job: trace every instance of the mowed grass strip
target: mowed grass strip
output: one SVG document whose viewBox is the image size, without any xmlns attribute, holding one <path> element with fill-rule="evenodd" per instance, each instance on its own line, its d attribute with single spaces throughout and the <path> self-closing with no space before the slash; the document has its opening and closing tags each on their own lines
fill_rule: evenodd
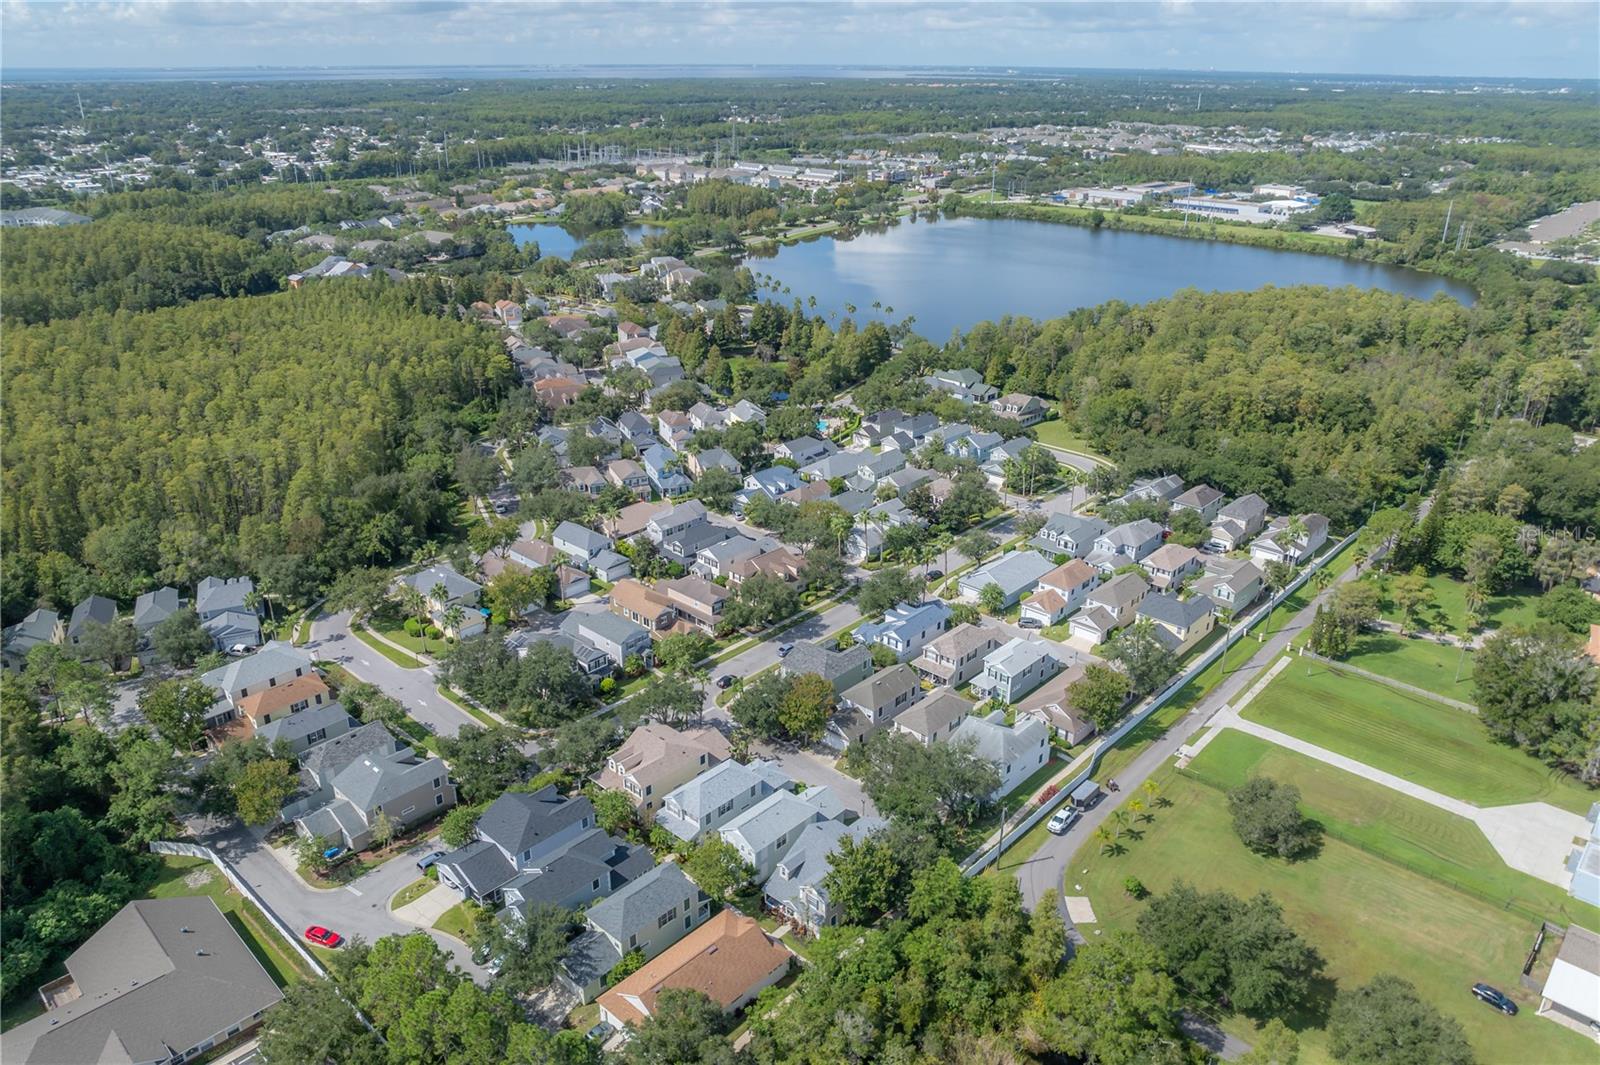
<svg viewBox="0 0 1600 1065">
<path fill-rule="evenodd" d="M 1389 633 L 1367 633 L 1358 638 L 1346 660 L 1350 665 L 1463 702 L 1474 703 L 1472 679 L 1475 653 L 1420 638 L 1404 637 Z"/>
<path fill-rule="evenodd" d="M 1592 1065 L 1595 1047 L 1589 1039 L 1534 1015 L 1538 996 L 1521 988 L 1517 977 L 1539 924 L 1512 914 L 1330 836 L 1315 858 L 1294 862 L 1262 857 L 1246 849 L 1234 835 L 1223 792 L 1167 769 L 1154 776 L 1171 805 L 1153 809 L 1150 823 L 1133 823 L 1141 838 L 1124 837 L 1124 852 L 1108 856 L 1094 840 L 1078 850 L 1066 873 L 1065 892 L 1089 896 L 1100 922 L 1083 930 L 1132 928 L 1146 904 L 1128 896 L 1123 879 L 1135 875 L 1151 892 L 1166 892 L 1179 878 L 1205 890 L 1226 890 L 1245 897 L 1264 890 L 1283 908 L 1286 921 L 1323 955 L 1328 982 L 1308 1008 L 1284 1019 L 1302 1035 L 1301 1065 L 1329 1063 L 1324 1025 L 1334 990 L 1359 986 L 1381 972 L 1393 972 L 1412 982 L 1426 1001 L 1461 1022 L 1481 1063 L 1539 1062 L 1543 1065 Z M 1524 1009 L 1509 1019 L 1477 1003 L 1467 991 L 1472 983 L 1481 979 L 1516 997 Z M 1223 1027 L 1249 1041 L 1255 1026 L 1245 1017 L 1226 1017 Z"/>
<path fill-rule="evenodd" d="M 1213 740 L 1187 768 L 1188 774 L 1224 792 L 1259 774 L 1293 784 L 1301 790 L 1303 812 L 1322 824 L 1327 834 L 1531 919 L 1547 918 L 1562 925 L 1574 920 L 1587 927 L 1600 927 L 1600 909 L 1579 902 L 1560 887 L 1508 867 L 1472 821 L 1257 737 L 1229 729 Z"/>
<path fill-rule="evenodd" d="M 1555 771 L 1515 748 L 1494 742 L 1475 715 L 1305 660 L 1297 660 L 1242 710 L 1244 717 L 1455 798 L 1484 807 L 1542 801 L 1576 813 L 1586 813 L 1600 792 L 1584 787 L 1568 775 Z"/>
</svg>

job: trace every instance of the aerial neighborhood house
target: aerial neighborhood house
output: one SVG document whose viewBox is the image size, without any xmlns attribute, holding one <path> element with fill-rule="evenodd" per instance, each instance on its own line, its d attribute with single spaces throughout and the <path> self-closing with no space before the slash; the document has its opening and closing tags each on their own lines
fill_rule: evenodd
<svg viewBox="0 0 1600 1065">
<path fill-rule="evenodd" d="M 294 754 L 299 755 L 319 743 L 346 733 L 358 725 L 339 701 L 329 701 L 280 716 L 256 728 L 255 734 L 270 746 L 281 742 L 287 745 Z"/>
<path fill-rule="evenodd" d="M 1045 419 L 1049 412 L 1049 406 L 1037 396 L 1019 393 L 1009 393 L 993 400 L 990 405 L 993 412 L 998 416 L 1019 422 L 1024 427 L 1032 426 Z"/>
<path fill-rule="evenodd" d="M 1114 501 L 1116 505 L 1128 505 L 1139 501 L 1158 502 L 1163 501 L 1170 502 L 1176 499 L 1183 490 L 1183 482 L 1181 478 L 1170 474 L 1159 477 L 1135 480 L 1128 490 Z"/>
<path fill-rule="evenodd" d="M 1236 616 L 1258 598 L 1264 586 L 1264 572 L 1254 562 L 1217 555 L 1209 555 L 1205 558 L 1203 575 L 1192 584 L 1191 591 L 1195 597 L 1210 598 L 1219 613 L 1229 617 Z"/>
<path fill-rule="evenodd" d="M 440 882 L 467 899 L 487 904 L 505 903 L 504 920 L 524 919 L 536 905 L 553 905 L 574 910 L 617 890 L 654 867 L 648 847 L 611 836 L 597 826 L 590 801 L 584 797 L 563 797 L 552 785 L 533 793 L 507 792 L 490 805 L 475 824 L 473 841 L 446 854 L 437 864 Z"/>
<path fill-rule="evenodd" d="M 1081 605 L 1089 594 L 1101 581 L 1099 572 L 1085 561 L 1074 558 L 1052 570 L 1040 579 L 1037 589 L 1022 605 L 1020 621 L 1023 627 L 1048 627 L 1058 624 Z"/>
<path fill-rule="evenodd" d="M 1141 519 L 1116 526 L 1097 538 L 1086 560 L 1106 575 L 1123 566 L 1140 561 L 1163 544 L 1164 531 L 1161 525 L 1149 519 Z"/>
<path fill-rule="evenodd" d="M 177 613 L 183 604 L 178 595 L 178 587 L 155 588 L 154 592 L 145 592 L 133 601 L 133 631 L 139 633 L 139 645 L 146 649 L 150 644 L 150 635 L 162 622 Z"/>
<path fill-rule="evenodd" d="M 785 676 L 815 674 L 830 682 L 837 695 L 872 676 L 873 665 L 869 649 L 860 643 L 842 651 L 820 644 L 802 642 L 796 644 L 788 655 L 779 661 L 779 672 Z"/>
<path fill-rule="evenodd" d="M 1107 532 L 1109 527 L 1097 519 L 1071 514 L 1056 513 L 1052 515 L 1031 542 L 1031 545 L 1051 556 L 1065 555 L 1071 558 L 1084 558 L 1093 548 L 1096 540 Z"/>
<path fill-rule="evenodd" d="M 691 406 L 686 413 L 692 427 L 697 431 L 701 431 L 709 429 L 722 429 L 726 424 L 726 412 L 715 407 L 701 400 Z"/>
<path fill-rule="evenodd" d="M 63 1065 L 67 1063 L 166 1063 L 192 1060 L 258 1025 L 267 1011 L 282 1000 L 282 991 L 210 896 L 198 895 L 133 901 L 124 906 L 64 960 L 66 973 L 38 989 L 46 1012 L 8 1030 L 0 1039 L 0 1057 L 9 1065 Z"/>
<path fill-rule="evenodd" d="M 648 482 L 662 497 L 671 498 L 685 495 L 693 489 L 693 482 L 681 469 L 677 453 L 657 443 L 647 448 L 640 456 Z"/>
<path fill-rule="evenodd" d="M 1297 566 L 1307 561 L 1326 543 L 1329 524 L 1324 516 L 1314 513 L 1305 513 L 1294 519 L 1279 517 L 1274 519 L 1263 534 L 1250 544 L 1251 557 L 1263 566 L 1273 562 L 1281 562 Z"/>
<path fill-rule="evenodd" d="M 952 395 L 965 402 L 989 403 L 996 398 L 998 390 L 984 382 L 981 374 L 973 369 L 958 369 L 937 371 L 924 379 L 927 385 L 934 390 Z"/>
<path fill-rule="evenodd" d="M 75 605 L 68 622 L 66 630 L 66 641 L 68 645 L 77 646 L 91 630 L 90 625 L 108 626 L 115 622 L 117 614 L 117 606 L 115 601 L 103 596 L 91 594 Z"/>
<path fill-rule="evenodd" d="M 830 719 L 824 741 L 831 748 L 842 750 L 888 725 L 891 720 L 923 696 L 917 673 L 905 664 L 898 664 L 866 678 L 841 693 L 838 708 Z"/>
<path fill-rule="evenodd" d="M 485 627 L 484 614 L 477 605 L 483 586 L 463 576 L 447 563 L 440 563 L 401 577 L 400 583 L 413 589 L 423 597 L 425 609 L 435 625 L 452 637 L 465 638 L 482 632 Z M 460 607 L 462 615 L 459 625 L 453 628 L 446 623 L 447 612 L 453 607 Z"/>
<path fill-rule="evenodd" d="M 1008 608 L 1033 591 L 1041 579 L 1055 569 L 1054 562 L 1035 551 L 1022 549 L 1001 556 L 959 578 L 959 589 L 964 597 L 980 598 L 985 587 L 991 584 L 998 585 L 1002 594 L 1002 606 Z"/>
<path fill-rule="evenodd" d="M 730 576 L 734 565 L 739 562 L 763 554 L 777 546 L 777 542 L 769 537 L 763 537 L 759 540 L 740 534 L 704 547 L 698 553 L 690 572 L 710 580 Z"/>
<path fill-rule="evenodd" d="M 373 842 L 373 825 L 381 811 L 398 831 L 443 813 L 456 802 L 456 790 L 444 762 L 436 756 L 421 758 L 407 745 L 397 741 L 382 723 L 373 722 L 312 747 L 302 756 L 301 765 L 307 792 L 283 808 L 283 821 L 294 823 L 301 835 L 325 838 L 333 844 L 353 850 L 364 849 Z"/>
<path fill-rule="evenodd" d="M 1211 528 L 1207 547 L 1214 551 L 1224 553 L 1236 550 L 1241 547 L 1265 525 L 1268 509 L 1266 502 L 1260 495 L 1252 493 L 1233 500 L 1219 510 Z"/>
<path fill-rule="evenodd" d="M 806 825 L 842 818 L 846 811 L 828 786 L 811 786 L 798 795 L 788 790 L 776 791 L 720 827 L 717 833 L 738 852 L 743 860 L 755 870 L 755 879 L 759 882 L 771 875 L 779 859 Z"/>
<path fill-rule="evenodd" d="M 615 1029 L 641 1024 L 654 1014 L 660 993 L 671 988 L 697 992 L 729 1015 L 753 1001 L 760 992 L 783 979 L 789 973 L 794 956 L 780 940 L 767 934 L 757 921 L 730 908 L 722 911 L 604 993 L 597 1000 L 601 1021 Z"/>
<path fill-rule="evenodd" d="M 836 445 L 829 441 L 818 440 L 812 437 L 806 436 L 778 444 L 773 452 L 779 457 L 788 459 L 802 466 L 812 463 L 838 450 Z"/>
<path fill-rule="evenodd" d="M 724 606 L 730 594 L 724 589 L 699 577 L 686 577 L 658 582 L 655 588 L 665 591 L 669 601 L 676 610 L 682 622 L 714 635 L 721 623 Z"/>
<path fill-rule="evenodd" d="M 1155 636 L 1175 654 L 1184 654 L 1213 630 L 1215 622 L 1215 614 L 1212 602 L 1207 597 L 1197 596 L 1182 601 L 1172 594 L 1157 593 L 1146 596 L 1138 606 L 1137 617 L 1154 623 Z"/>
<path fill-rule="evenodd" d="M 594 577 L 609 583 L 631 575 L 631 560 L 615 550 L 608 549 L 601 551 L 591 558 L 589 568 Z M 563 598 L 573 598 L 573 595 L 563 594 Z"/>
<path fill-rule="evenodd" d="M 595 556 L 612 548 L 612 542 L 605 536 L 593 530 L 570 521 L 563 521 L 553 531 L 551 540 L 554 547 L 565 554 L 577 565 L 587 567 Z"/>
<path fill-rule="evenodd" d="M 729 581 L 736 586 L 742 584 L 748 577 L 759 575 L 774 577 L 791 583 L 799 581 L 805 572 L 805 559 L 787 546 L 780 544 L 760 554 L 738 559 L 729 566 Z"/>
<path fill-rule="evenodd" d="M 671 511 L 674 506 L 668 501 L 641 501 L 622 508 L 617 514 L 601 517 L 602 530 L 617 541 L 630 540 L 637 535 L 646 534 L 650 521 L 657 516 Z M 659 537 L 653 541 L 659 544 Z"/>
<path fill-rule="evenodd" d="M 1190 487 L 1171 501 L 1173 511 L 1188 510 L 1196 512 L 1206 524 L 1215 520 L 1223 505 L 1224 494 L 1210 485 L 1201 484 Z"/>
<path fill-rule="evenodd" d="M 632 459 L 618 458 L 606 464 L 605 480 L 614 485 L 632 492 L 639 498 L 646 499 L 651 495 L 651 480 L 642 466 Z M 647 447 L 660 447 L 659 443 Z"/>
<path fill-rule="evenodd" d="M 742 467 L 736 458 L 725 449 L 717 447 L 690 454 L 684 462 L 695 478 L 703 477 L 710 469 L 719 468 L 740 477 L 744 474 Z"/>
<path fill-rule="evenodd" d="M 1053 733 L 1071 747 L 1084 742 L 1096 732 L 1094 723 L 1080 714 L 1071 702 L 1070 688 L 1085 676 L 1086 666 L 1074 664 L 1030 694 L 1015 707 L 1018 720 L 1027 715 L 1047 724 Z"/>
<path fill-rule="evenodd" d="M 605 609 L 586 611 L 574 610 L 567 612 L 560 624 L 560 632 L 571 640 L 601 650 L 615 667 L 622 669 L 629 658 L 638 657 L 648 669 L 654 664 L 652 639 L 649 630 Z"/>
<path fill-rule="evenodd" d="M 847 826 L 839 820 L 829 820 L 808 824 L 800 830 L 762 887 L 764 908 L 778 911 L 787 921 L 813 935 L 839 923 L 840 915 L 831 902 L 824 880 L 831 867 L 829 859 L 847 836 L 858 843 L 888 824 L 879 818 L 862 818 Z"/>
<path fill-rule="evenodd" d="M 928 642 L 946 631 L 952 611 L 942 600 L 935 599 L 915 605 L 900 603 L 886 613 L 881 621 L 860 624 L 853 635 L 859 643 L 880 645 L 894 652 L 898 661 L 905 662 L 917 655 Z"/>
<path fill-rule="evenodd" d="M 959 458 L 964 458 L 981 464 L 987 461 L 993 452 L 1004 444 L 1004 439 L 999 434 L 987 431 L 974 431 L 946 444 L 946 452 Z"/>
<path fill-rule="evenodd" d="M 800 487 L 802 482 L 796 471 L 783 466 L 773 466 L 749 474 L 744 479 L 742 489 L 735 495 L 734 511 L 742 516 L 751 500 L 761 497 L 774 502 L 781 496 Z"/>
<path fill-rule="evenodd" d="M 562 481 L 573 490 L 591 497 L 599 496 L 608 482 L 608 477 L 595 466 L 576 466 L 562 471 Z M 649 494 L 647 481 L 644 487 L 644 495 Z"/>
<path fill-rule="evenodd" d="M 949 688 L 941 688 L 903 711 L 893 719 L 891 728 L 897 733 L 907 735 L 926 746 L 948 738 L 973 709 L 974 704 Z"/>
<path fill-rule="evenodd" d="M 564 600 L 570 600 L 587 594 L 593 585 L 589 573 L 566 564 L 559 564 L 554 570 L 557 597 Z"/>
<path fill-rule="evenodd" d="M 964 684 L 982 670 L 984 658 L 1001 644 L 1000 630 L 975 624 L 964 624 L 951 629 L 928 642 L 912 665 L 922 677 L 937 685 L 946 685 L 953 688 Z"/>
<path fill-rule="evenodd" d="M 793 783 L 775 764 L 758 758 L 746 764 L 729 760 L 721 762 L 667 793 L 656 814 L 655 822 L 686 842 L 697 842 L 708 832 L 718 829 L 776 792 L 793 788 Z"/>
<path fill-rule="evenodd" d="M 623 439 L 639 450 L 658 442 L 651 420 L 635 410 L 627 410 L 618 416 L 616 423 Z"/>
<path fill-rule="evenodd" d="M 561 631 L 519 629 L 506 635 L 505 644 L 520 657 L 526 656 L 535 645 L 547 643 L 572 652 L 578 671 L 593 684 L 597 685 L 615 672 L 616 664 L 607 652 L 586 640 Z"/>
<path fill-rule="evenodd" d="M 1204 557 L 1199 551 L 1179 544 L 1166 543 L 1145 557 L 1140 564 L 1148 575 L 1151 583 L 1157 590 L 1165 591 L 1179 587 L 1192 574 L 1200 571 Z"/>
<path fill-rule="evenodd" d="M 4 662 L 7 669 L 22 670 L 28 652 L 34 647 L 44 644 L 59 644 L 65 641 L 65 628 L 57 611 L 41 607 L 33 610 L 20 621 L 4 629 L 3 638 Z"/>
<path fill-rule="evenodd" d="M 684 413 L 668 410 L 659 412 L 656 417 L 658 430 L 661 439 L 668 448 L 674 451 L 681 451 L 694 432 L 694 428 Z"/>
<path fill-rule="evenodd" d="M 985 658 L 983 671 L 972 683 L 972 689 L 987 698 L 998 699 L 1007 703 L 1015 703 L 1060 671 L 1063 665 L 1051 644 L 1045 641 L 1013 638 Z"/>
<path fill-rule="evenodd" d="M 617 750 L 609 756 L 605 766 L 593 779 L 600 787 L 626 794 L 641 814 L 648 816 L 658 809 L 668 793 L 729 757 L 728 741 L 714 728 L 679 730 L 664 724 L 651 722 L 637 727 Z"/>
<path fill-rule="evenodd" d="M 1117 630 L 1135 621 L 1137 607 L 1150 592 L 1149 584 L 1139 574 L 1129 572 L 1112 577 L 1089 594 L 1082 609 L 1068 619 L 1072 636 L 1088 641 L 1091 645 L 1103 642 Z"/>
<path fill-rule="evenodd" d="M 879 452 L 878 454 L 859 456 L 859 461 L 849 478 L 851 487 L 861 490 L 873 491 L 888 477 L 906 466 L 907 462 L 905 454 L 897 450 Z"/>
<path fill-rule="evenodd" d="M 703 519 L 661 539 L 659 545 L 661 554 L 671 561 L 686 567 L 692 567 L 703 548 L 738 535 L 732 528 Z"/>
<path fill-rule="evenodd" d="M 583 380 L 565 376 L 556 376 L 538 379 L 532 382 L 531 388 L 543 406 L 548 410 L 555 410 L 572 405 L 588 386 Z"/>
<path fill-rule="evenodd" d="M 678 504 L 655 503 L 647 505 L 657 508 L 644 522 L 642 529 L 647 538 L 658 546 L 662 546 L 673 537 L 692 527 L 707 522 L 707 511 L 703 503 L 698 500 L 689 500 Z M 646 504 L 638 504 L 625 509 L 619 517 L 625 516 L 636 507 L 643 508 Z M 619 531 L 617 535 L 624 535 Z"/>
<path fill-rule="evenodd" d="M 605 977 L 625 955 L 638 951 L 648 962 L 710 918 L 710 900 L 687 876 L 677 862 L 656 865 L 602 900 L 591 904 L 585 913 L 586 930 L 572 942 L 557 974 L 586 1004 L 602 989 Z"/>
<path fill-rule="evenodd" d="M 217 650 L 252 649 L 261 645 L 260 621 L 255 607 L 246 603 L 254 597 L 254 583 L 248 576 L 228 579 L 208 577 L 201 580 L 197 586 L 195 606 L 203 628 L 211 637 Z"/>
<path fill-rule="evenodd" d="M 995 764 L 1001 773 L 1001 783 L 989 798 L 994 800 L 1008 794 L 1031 775 L 1044 767 L 1050 758 L 1049 728 L 1044 722 L 1034 717 L 1019 715 L 1014 725 L 1005 724 L 1006 712 L 1002 709 L 995 709 L 985 716 L 967 715 L 947 738 L 952 743 L 971 742 L 978 756 Z"/>
<path fill-rule="evenodd" d="M 309 655 L 281 641 L 271 641 L 252 655 L 232 660 L 201 675 L 199 680 L 208 688 L 219 693 L 218 700 L 207 713 L 206 728 L 246 737 L 276 719 L 333 702 L 330 689 L 315 669 Z"/>
<path fill-rule="evenodd" d="M 1550 1018 L 1593 1037 L 1600 1026 L 1600 935 L 1573 922 L 1569 924 L 1540 992 L 1539 1016 Z"/>
<path fill-rule="evenodd" d="M 663 632 L 671 628 L 678 614 L 665 593 L 633 579 L 624 579 L 616 582 L 611 591 L 610 609 L 614 613 L 652 632 Z"/>
<path fill-rule="evenodd" d="M 746 399 L 741 399 L 730 407 L 728 411 L 728 420 L 733 423 L 746 422 L 751 422 L 764 426 L 766 421 L 766 413 L 761 407 Z"/>
</svg>

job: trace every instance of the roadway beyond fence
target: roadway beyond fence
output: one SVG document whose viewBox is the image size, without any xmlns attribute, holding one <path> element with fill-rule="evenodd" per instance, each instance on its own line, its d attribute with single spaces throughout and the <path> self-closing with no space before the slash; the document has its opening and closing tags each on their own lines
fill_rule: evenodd
<svg viewBox="0 0 1600 1065">
<path fill-rule="evenodd" d="M 1220 659 L 1245 635 L 1304 585 L 1329 561 L 1353 543 L 1359 533 L 1357 529 L 1304 568 L 1292 581 L 1260 607 L 1229 629 L 1225 638 L 1207 650 L 1164 688 L 1102 738 L 1079 774 L 1062 785 L 1055 796 L 1037 806 L 1024 818 L 1006 831 L 1005 837 L 994 844 L 981 847 L 963 861 L 960 866 L 966 876 L 975 876 L 1002 856 L 1008 843 L 1014 843 L 1070 798 L 1071 793 L 1084 782 L 1091 779 L 1105 753 L 1142 724 L 1204 670 Z"/>
</svg>

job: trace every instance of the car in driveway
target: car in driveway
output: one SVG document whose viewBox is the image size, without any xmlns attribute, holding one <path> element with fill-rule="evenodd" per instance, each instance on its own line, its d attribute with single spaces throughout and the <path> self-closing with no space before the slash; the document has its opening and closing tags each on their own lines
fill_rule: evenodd
<svg viewBox="0 0 1600 1065">
<path fill-rule="evenodd" d="M 585 1034 L 588 1040 L 603 1043 L 611 1031 L 610 1025 L 602 1021 L 589 1028 Z"/>
<path fill-rule="evenodd" d="M 312 925 L 305 929 L 304 936 L 306 940 L 316 945 L 331 949 L 339 947 L 345 941 L 341 935 L 329 929 L 319 925 Z"/>
<path fill-rule="evenodd" d="M 440 850 L 429 853 L 417 861 L 417 865 L 418 869 L 424 872 L 445 856 L 445 851 Z"/>
<path fill-rule="evenodd" d="M 1055 812 L 1047 823 L 1047 831 L 1058 836 L 1066 833 L 1081 816 L 1081 811 L 1074 807 L 1068 806 Z"/>
<path fill-rule="evenodd" d="M 1477 999 L 1509 1016 L 1515 1016 L 1518 1012 L 1518 1005 L 1501 991 L 1489 985 L 1480 982 L 1472 985 L 1471 992 Z"/>
</svg>

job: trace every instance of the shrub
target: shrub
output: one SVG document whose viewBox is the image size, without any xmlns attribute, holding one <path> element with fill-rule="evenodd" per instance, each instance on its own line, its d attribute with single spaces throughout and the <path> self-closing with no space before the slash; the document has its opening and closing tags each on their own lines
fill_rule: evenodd
<svg viewBox="0 0 1600 1065">
<path fill-rule="evenodd" d="M 428 638 L 436 640 L 441 638 L 443 634 L 441 629 L 438 626 L 429 624 L 426 631 Z"/>
<path fill-rule="evenodd" d="M 1148 893 L 1147 889 L 1138 878 L 1130 875 L 1124 879 L 1123 885 L 1125 890 L 1128 895 L 1135 899 L 1143 899 Z"/>
<path fill-rule="evenodd" d="M 617 685 L 615 679 L 611 677 L 606 677 L 601 680 L 599 690 L 602 695 L 611 695 L 616 689 Z"/>
<path fill-rule="evenodd" d="M 404 629 L 407 634 L 413 637 L 420 637 L 422 630 L 421 625 L 416 618 L 407 618 L 404 622 Z"/>
</svg>

